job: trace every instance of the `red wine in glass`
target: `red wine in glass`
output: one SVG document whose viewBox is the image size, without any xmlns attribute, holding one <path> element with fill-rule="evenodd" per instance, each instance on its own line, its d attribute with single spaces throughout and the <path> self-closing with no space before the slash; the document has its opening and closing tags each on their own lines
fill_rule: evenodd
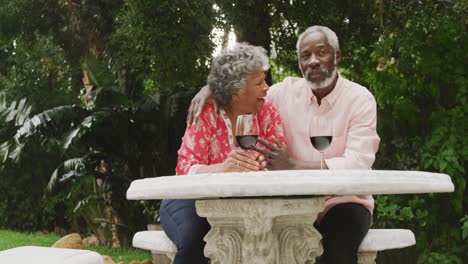
<svg viewBox="0 0 468 264">
<path fill-rule="evenodd" d="M 244 149 L 250 149 L 255 146 L 257 142 L 259 129 L 257 115 L 255 114 L 245 114 L 237 116 L 236 131 L 236 139 L 239 146 Z"/>
<path fill-rule="evenodd" d="M 249 149 L 253 148 L 256 144 L 257 143 L 258 135 L 244 135 L 240 136 L 236 136 L 236 139 L 240 147 L 244 149 Z"/>
<path fill-rule="evenodd" d="M 314 148 L 321 152 L 328 148 L 331 144 L 333 136 L 314 136 L 309 138 Z"/>
<path fill-rule="evenodd" d="M 323 170 L 323 155 L 325 150 L 331 145 L 333 137 L 332 128 L 332 124 L 331 120 L 320 118 L 312 118 L 309 128 L 309 135 L 310 141 L 313 147 L 320 152 L 320 169 Z"/>
</svg>

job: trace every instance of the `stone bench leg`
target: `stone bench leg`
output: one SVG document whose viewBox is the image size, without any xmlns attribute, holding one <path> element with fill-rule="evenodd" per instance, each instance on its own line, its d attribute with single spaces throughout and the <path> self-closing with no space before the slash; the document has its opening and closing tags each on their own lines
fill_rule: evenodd
<svg viewBox="0 0 468 264">
<path fill-rule="evenodd" d="M 204 239 L 207 243 L 203 254 L 211 259 L 211 264 L 260 264 L 283 263 L 294 264 L 315 263 L 315 258 L 323 253 L 322 247 L 320 242 L 321 236 L 313 225 L 318 213 L 324 209 L 324 198 L 255 199 L 232 199 L 196 200 L 197 213 L 202 217 L 206 217 L 212 227 Z"/>
<path fill-rule="evenodd" d="M 377 256 L 377 252 L 359 252 L 358 255 L 358 264 L 376 264 L 376 260 L 375 262 Z"/>
</svg>

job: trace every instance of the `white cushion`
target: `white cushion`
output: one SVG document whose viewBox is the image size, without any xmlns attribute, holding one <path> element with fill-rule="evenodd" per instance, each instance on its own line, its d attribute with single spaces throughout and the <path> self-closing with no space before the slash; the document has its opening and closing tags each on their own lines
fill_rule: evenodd
<svg viewBox="0 0 468 264">
<path fill-rule="evenodd" d="M 134 247 L 138 248 L 152 251 L 154 253 L 159 254 L 176 253 L 177 249 L 175 245 L 167 236 L 163 231 L 142 231 L 138 232 L 134 235 L 132 243 Z"/>
<path fill-rule="evenodd" d="M 103 264 L 103 257 L 99 254 L 95 252 L 87 250 L 66 249 L 31 246 L 24 246 L 2 251 L 0 251 L 0 263 L 29 264 L 33 263 L 38 264 Z"/>
<path fill-rule="evenodd" d="M 368 233 L 362 242 L 359 248 L 359 252 L 373 252 L 408 247 L 416 244 L 415 236 L 410 230 L 402 229 L 370 229 Z"/>
</svg>

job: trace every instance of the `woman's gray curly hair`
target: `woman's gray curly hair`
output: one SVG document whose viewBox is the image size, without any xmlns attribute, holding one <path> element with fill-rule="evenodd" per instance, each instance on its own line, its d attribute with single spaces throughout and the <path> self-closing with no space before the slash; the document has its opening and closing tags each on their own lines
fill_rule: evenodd
<svg viewBox="0 0 468 264">
<path fill-rule="evenodd" d="M 242 88 L 244 87 L 249 76 L 259 70 L 266 71 L 270 68 L 269 58 L 265 49 L 259 46 L 255 46 L 245 43 L 237 43 L 231 48 L 226 48 L 221 51 L 220 55 L 214 58 L 211 67 L 210 73 L 208 76 L 208 83 L 212 93 L 212 97 L 220 108 L 226 110 L 231 110 L 232 95 L 236 93 Z"/>
</svg>

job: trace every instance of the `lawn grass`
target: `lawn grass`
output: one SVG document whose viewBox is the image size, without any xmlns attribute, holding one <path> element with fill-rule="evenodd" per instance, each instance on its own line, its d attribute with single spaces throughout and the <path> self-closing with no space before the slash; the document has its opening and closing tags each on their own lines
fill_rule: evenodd
<svg viewBox="0 0 468 264">
<path fill-rule="evenodd" d="M 21 233 L 13 231 L 7 230 L 0 230 L 0 250 L 4 250 L 16 247 L 23 246 L 44 246 L 49 247 L 53 245 L 60 237 L 54 234 L 30 233 Z"/>
<path fill-rule="evenodd" d="M 0 251 L 16 247 L 23 246 L 42 246 L 49 247 L 55 243 L 60 237 L 54 234 L 32 233 L 23 233 L 7 230 L 0 230 Z M 124 249 L 120 248 L 112 249 L 100 246 L 95 247 L 86 247 L 86 249 L 97 252 L 102 255 L 106 255 L 111 257 L 115 263 L 122 262 L 127 264 L 134 260 L 142 261 L 143 260 L 152 258 L 150 252 L 142 250 L 132 248 Z"/>
</svg>

